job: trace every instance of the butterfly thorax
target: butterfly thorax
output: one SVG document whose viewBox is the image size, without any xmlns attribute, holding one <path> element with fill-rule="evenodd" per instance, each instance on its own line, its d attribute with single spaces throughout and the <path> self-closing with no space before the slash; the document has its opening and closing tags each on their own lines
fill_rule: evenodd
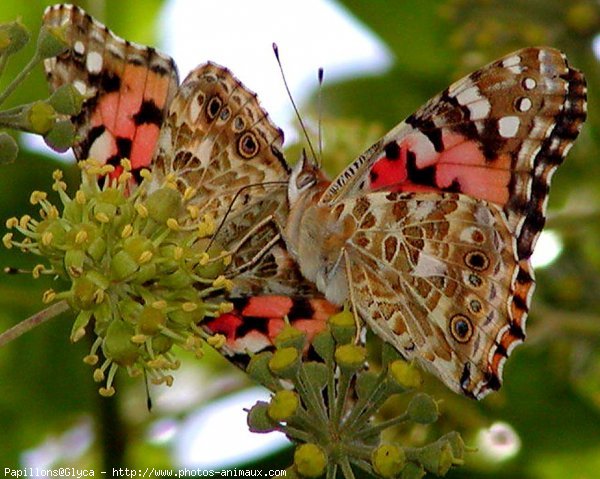
<svg viewBox="0 0 600 479">
<path fill-rule="evenodd" d="M 346 273 L 343 260 L 346 242 L 352 237 L 356 230 L 357 224 L 350 216 L 339 222 L 339 211 L 327 205 L 320 204 L 319 201 L 331 183 L 321 175 L 312 185 L 307 186 L 294 197 L 290 197 L 290 210 L 282 233 L 292 257 L 301 265 L 301 272 L 309 280 L 314 282 L 319 290 L 324 293 L 328 300 L 336 304 L 341 304 L 346 300 L 348 292 Z"/>
</svg>

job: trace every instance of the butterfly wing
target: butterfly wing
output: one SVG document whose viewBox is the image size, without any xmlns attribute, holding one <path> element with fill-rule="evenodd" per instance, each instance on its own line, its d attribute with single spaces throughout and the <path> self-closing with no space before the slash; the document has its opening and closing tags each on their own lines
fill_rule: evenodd
<svg viewBox="0 0 600 479">
<path fill-rule="evenodd" d="M 332 211 L 340 230 L 351 231 L 339 212 L 357 208 L 354 220 L 361 224 L 360 229 L 343 248 L 345 271 L 329 283 L 339 292 L 326 295 L 330 298 L 347 295 L 362 318 L 383 338 L 409 357 L 417 357 L 453 390 L 478 398 L 499 387 L 505 357 L 525 338 L 525 322 L 535 284 L 529 258 L 545 220 L 545 210 L 551 177 L 578 135 L 586 116 L 586 87 L 583 75 L 569 66 L 563 54 L 551 48 L 528 48 L 507 56 L 456 82 L 376 143 L 335 179 L 320 197 L 317 206 Z M 443 210 L 452 202 L 457 211 L 435 220 L 435 209 Z M 300 260 L 303 271 L 318 270 Z M 458 330 L 466 331 L 468 336 L 461 343 Z M 484 242 L 477 246 L 475 237 L 469 238 L 471 231 Z M 347 294 L 340 284 L 347 284 Z"/>
<path fill-rule="evenodd" d="M 510 226 L 517 238 L 520 258 L 529 257 L 544 223 L 545 203 L 552 174 L 565 157 L 581 128 L 586 116 L 586 89 L 584 75 L 569 66 L 564 54 L 552 48 L 527 48 L 508 55 L 458 81 L 432 99 L 370 148 L 336 178 L 321 200 L 321 204 L 332 204 L 340 199 L 373 190 L 459 192 L 500 205 L 504 209 Z"/>
<path fill-rule="evenodd" d="M 415 359 L 435 374 L 454 391 L 479 398 L 500 386 L 503 363 L 511 349 L 523 339 L 522 331 L 513 328 L 507 320 L 511 316 L 509 299 L 517 289 L 516 273 L 519 269 L 515 242 L 501 209 L 495 205 L 460 194 L 450 193 L 397 193 L 377 192 L 341 202 L 339 221 L 352 224 L 353 233 L 344 246 L 346 275 L 356 310 L 378 336 L 396 347 L 406 358 Z"/>
<path fill-rule="evenodd" d="M 119 162 L 123 158 L 130 158 L 134 172 L 149 166 L 156 147 L 160 129 L 167 109 L 177 89 L 178 77 L 176 66 L 171 58 L 151 48 L 135 44 L 119 38 L 81 9 L 71 5 L 57 5 L 46 8 L 43 20 L 44 25 L 64 28 L 68 49 L 59 56 L 46 59 L 44 65 L 50 86 L 54 90 L 65 84 L 71 84 L 86 98 L 80 113 L 72 120 L 76 128 L 76 141 L 73 148 L 77 160 L 92 158 L 103 163 L 114 164 L 120 172 Z"/>
<path fill-rule="evenodd" d="M 288 168 L 281 152 L 283 134 L 270 120 L 253 93 L 246 89 L 227 69 L 211 63 L 199 66 L 179 86 L 176 66 L 171 58 L 149 47 L 134 44 L 117 36 L 77 6 L 57 5 L 47 8 L 43 24 L 64 28 L 68 49 L 59 56 L 45 60 L 45 70 L 52 90 L 71 83 L 86 97 L 81 113 L 72 119 L 78 135 L 73 148 L 77 160 L 93 158 L 103 163 L 114 164 L 120 174 L 120 159 L 131 159 L 134 176 L 141 168 L 150 167 L 154 174 L 156 188 L 166 175 L 173 174 L 182 192 L 189 186 L 197 190 L 197 198 L 188 204 L 196 204 L 199 214 L 208 213 L 221 227 L 214 238 L 224 249 L 233 245 L 263 219 L 285 207 L 285 183 L 288 177 Z M 261 227 L 238 249 L 231 266 L 237 270 L 231 295 L 224 299 L 233 300 L 236 309 L 230 314 L 211 320 L 208 331 L 228 333 L 227 354 L 236 355 L 238 363 L 250 351 L 255 352 L 270 344 L 275 324 L 281 324 L 285 315 L 308 331 L 324 327 L 324 310 L 333 311 L 333 307 L 324 301 L 311 283 L 304 279 L 280 242 L 276 244 L 278 231 L 272 223 Z M 252 321 L 253 317 L 261 317 L 263 321 Z M 268 183 L 279 182 L 277 188 Z M 307 307 L 316 301 L 317 307 Z M 262 306 L 264 314 L 257 313 Z"/>
</svg>

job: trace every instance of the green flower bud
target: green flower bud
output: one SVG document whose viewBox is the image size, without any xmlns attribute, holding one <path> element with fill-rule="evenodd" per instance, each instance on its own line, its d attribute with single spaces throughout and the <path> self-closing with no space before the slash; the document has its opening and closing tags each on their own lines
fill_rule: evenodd
<svg viewBox="0 0 600 479">
<path fill-rule="evenodd" d="M 110 280 L 100 272 L 95 270 L 90 270 L 85 273 L 85 278 L 92 283 L 96 285 L 99 289 L 105 290 L 110 287 Z"/>
<path fill-rule="evenodd" d="M 262 385 L 270 389 L 275 390 L 280 389 L 281 385 L 277 379 L 273 374 L 269 366 L 270 361 L 273 356 L 273 352 L 266 351 L 252 356 L 246 370 L 250 377 Z"/>
<path fill-rule="evenodd" d="M 113 279 L 117 281 L 121 281 L 133 274 L 138 270 L 139 266 L 137 262 L 125 251 L 121 250 L 112 257 L 111 262 L 111 274 Z"/>
<path fill-rule="evenodd" d="M 139 350 L 137 346 L 130 341 L 134 333 L 133 328 L 122 320 L 116 319 L 111 321 L 107 329 L 105 338 L 102 345 L 102 349 L 105 357 L 112 360 L 121 366 L 129 366 L 133 365 L 139 356 Z"/>
<path fill-rule="evenodd" d="M 275 430 L 275 425 L 269 416 L 268 413 L 269 404 L 263 401 L 258 401 L 248 412 L 247 419 L 247 423 L 250 431 L 256 433 L 267 433 Z"/>
<path fill-rule="evenodd" d="M 287 378 L 293 377 L 297 371 L 300 361 L 300 355 L 297 349 L 290 347 L 289 347 L 276 350 L 268 364 L 271 371 L 280 377 Z"/>
<path fill-rule="evenodd" d="M 21 49 L 29 42 L 30 34 L 24 25 L 19 21 L 15 21 L 8 23 L 0 24 L 0 55 L 12 55 Z"/>
<path fill-rule="evenodd" d="M 356 335 L 356 323 L 353 315 L 349 310 L 344 310 L 330 317 L 329 322 L 330 328 L 334 338 L 338 344 L 347 344 L 353 341 Z"/>
<path fill-rule="evenodd" d="M 416 423 L 423 424 L 430 424 L 438 420 L 439 414 L 438 404 L 428 395 L 423 393 L 419 393 L 412 398 L 407 408 L 407 412 L 411 420 Z"/>
<path fill-rule="evenodd" d="M 216 278 L 220 275 L 225 271 L 225 267 L 223 261 L 219 260 L 220 261 L 212 261 L 204 265 L 198 264 L 194 267 L 194 272 L 199 276 L 208 279 L 212 279 Z"/>
<path fill-rule="evenodd" d="M 156 335 L 166 323 L 167 318 L 164 312 L 151 306 L 144 306 L 137 320 L 137 328 L 140 333 L 151 336 Z"/>
<path fill-rule="evenodd" d="M 306 376 L 312 385 L 314 389 L 318 390 L 322 390 L 326 386 L 328 378 L 329 370 L 325 364 L 319 362 L 311 361 L 303 363 L 303 366 L 306 373 Z"/>
<path fill-rule="evenodd" d="M 80 223 L 83 219 L 83 214 L 85 206 L 81 204 L 76 201 L 70 201 L 65 205 L 63 213 L 63 218 L 68 221 L 72 223 Z"/>
<path fill-rule="evenodd" d="M 97 236 L 96 238 L 91 241 L 86 251 L 89 255 L 94 261 L 100 261 L 103 257 L 106 252 L 107 246 L 105 239 L 101 236 Z"/>
<path fill-rule="evenodd" d="M 274 339 L 274 343 L 277 348 L 293 347 L 300 351 L 304 348 L 306 337 L 304 333 L 288 324 L 287 323 L 278 335 Z"/>
<path fill-rule="evenodd" d="M 372 394 L 376 384 L 378 383 L 378 374 L 371 371 L 366 371 L 361 373 L 357 376 L 356 385 L 356 392 L 359 398 L 366 397 Z"/>
<path fill-rule="evenodd" d="M 148 254 L 148 252 L 154 255 L 155 247 L 149 239 L 142 236 L 137 236 L 137 235 L 126 239 L 123 244 L 123 250 L 129 254 L 137 263 L 144 262 L 144 256 Z"/>
<path fill-rule="evenodd" d="M 71 295 L 69 299 L 69 303 L 76 311 L 93 309 L 96 305 L 96 302 L 98 286 L 84 276 L 79 278 L 74 278 L 71 288 Z"/>
<path fill-rule="evenodd" d="M 403 449 L 395 445 L 389 444 L 382 444 L 373 451 L 371 457 L 371 462 L 376 473 L 384 478 L 395 477 L 402 471 L 406 461 L 406 457 Z"/>
<path fill-rule="evenodd" d="M 48 133 L 54 126 L 55 122 L 55 109 L 47 103 L 42 101 L 37 101 L 28 106 L 26 113 L 26 117 L 29 125 L 28 126 L 31 132 L 34 133 L 44 135 Z"/>
<path fill-rule="evenodd" d="M 82 275 L 84 264 L 86 259 L 86 255 L 84 251 L 73 249 L 68 249 L 65 254 L 64 261 L 65 269 L 69 275 L 73 278 L 77 278 Z"/>
<path fill-rule="evenodd" d="M 8 164 L 14 162 L 17 157 L 19 149 L 16 141 L 12 136 L 5 132 L 0 132 L 0 164 Z"/>
<path fill-rule="evenodd" d="M 72 84 L 65 84 L 56 89 L 48 99 L 48 102 L 58 113 L 70 116 L 77 115 L 81 110 L 82 105 L 85 98 Z"/>
<path fill-rule="evenodd" d="M 334 356 L 335 344 L 333 337 L 329 331 L 322 331 L 316 335 L 313 339 L 312 345 L 314 349 L 317 353 L 325 362 L 332 361 Z"/>
<path fill-rule="evenodd" d="M 444 476 L 453 465 L 463 464 L 462 458 L 455 456 L 452 442 L 444 436 L 433 443 L 416 450 L 415 456 L 418 461 L 427 471 L 440 476 Z"/>
<path fill-rule="evenodd" d="M 66 119 L 64 120 L 57 120 L 50 131 L 44 136 L 44 140 L 47 145 L 54 150 L 61 153 L 67 151 L 73 144 L 75 140 L 75 129 L 71 121 Z"/>
<path fill-rule="evenodd" d="M 186 271 L 182 269 L 178 269 L 173 273 L 161 276 L 160 281 L 160 285 L 166 288 L 175 289 L 182 289 L 187 288 L 192 286 L 195 280 Z"/>
<path fill-rule="evenodd" d="M 336 362 L 341 368 L 351 372 L 354 372 L 363 366 L 366 360 L 366 348 L 352 344 L 344 344 L 337 347 L 335 351 L 335 358 Z"/>
<path fill-rule="evenodd" d="M 268 406 L 268 416 L 275 421 L 280 422 L 285 422 L 290 420 L 296 412 L 299 406 L 299 400 L 298 396 L 294 391 L 286 390 L 280 390 L 274 394 Z"/>
<path fill-rule="evenodd" d="M 203 308 L 198 308 L 193 311 L 185 311 L 181 309 L 176 310 L 169 313 L 169 319 L 175 323 L 175 324 L 180 325 L 186 328 L 193 324 L 199 323 L 204 318 L 205 312 Z"/>
<path fill-rule="evenodd" d="M 170 218 L 177 218 L 180 213 L 182 205 L 182 198 L 180 193 L 169 187 L 163 187 L 151 193 L 148 197 L 145 203 L 149 217 L 158 223 L 163 224 Z"/>
<path fill-rule="evenodd" d="M 173 339 L 170 338 L 164 335 L 160 334 L 153 337 L 152 340 L 152 348 L 156 354 L 162 354 L 168 352 L 172 348 L 173 344 Z"/>
<path fill-rule="evenodd" d="M 136 284 L 143 284 L 156 279 L 157 275 L 157 267 L 155 262 L 148 263 L 142 264 L 138 270 L 132 278 L 132 282 Z"/>
<path fill-rule="evenodd" d="M 389 365 L 389 373 L 393 382 L 404 389 L 412 389 L 420 387 L 422 380 L 421 376 L 418 370 L 410 364 L 403 360 L 397 360 Z"/>
<path fill-rule="evenodd" d="M 326 454 L 318 445 L 311 443 L 306 443 L 297 447 L 294 453 L 294 465 L 299 474 L 305 477 L 317 477 L 324 474 L 327 464 L 328 459 Z"/>
<path fill-rule="evenodd" d="M 43 25 L 40 31 L 37 42 L 37 53 L 42 59 L 53 57 L 59 55 L 69 47 L 65 37 L 65 32 L 64 28 L 54 27 Z"/>
</svg>

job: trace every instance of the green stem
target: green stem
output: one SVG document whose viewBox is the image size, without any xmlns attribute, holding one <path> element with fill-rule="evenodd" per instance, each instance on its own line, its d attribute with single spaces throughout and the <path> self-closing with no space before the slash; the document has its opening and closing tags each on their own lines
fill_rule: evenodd
<svg viewBox="0 0 600 479">
<path fill-rule="evenodd" d="M 348 434 L 352 434 L 352 432 L 360 428 L 364 422 L 368 421 L 370 418 L 387 398 L 386 394 L 381 394 L 381 391 L 384 386 L 386 375 L 383 371 L 379 375 L 377 383 L 374 386 L 370 394 L 360 399 L 354 407 L 345 422 L 344 428 Z"/>
<path fill-rule="evenodd" d="M 386 429 L 395 425 L 400 424 L 408 420 L 408 416 L 405 412 L 403 415 L 393 418 L 370 427 L 366 428 L 361 431 L 361 438 L 367 438 L 378 434 L 382 431 Z"/>
<path fill-rule="evenodd" d="M 2 104 L 26 77 L 37 65 L 42 59 L 38 54 L 35 54 L 30 60 L 27 64 L 17 75 L 13 80 L 0 95 L 0 105 Z"/>
<path fill-rule="evenodd" d="M 340 420 L 342 416 L 344 406 L 346 402 L 352 375 L 340 368 L 340 376 L 338 382 L 338 388 L 337 395 L 333 404 L 333 416 L 332 421 L 335 425 L 339 424 Z"/>
<path fill-rule="evenodd" d="M 339 465 L 340 465 L 345 479 L 355 479 L 355 477 L 349 462 L 347 456 L 342 456 L 339 461 Z"/>
<path fill-rule="evenodd" d="M 335 479 L 337 475 L 337 464 L 328 464 L 327 469 L 326 479 Z"/>
<path fill-rule="evenodd" d="M 54 304 L 26 319 L 6 331 L 0 335 L 0 347 L 1 347 L 16 339 L 25 333 L 37 326 L 57 316 L 66 311 L 70 308 L 65 299 Z"/>
<path fill-rule="evenodd" d="M 300 367 L 298 373 L 296 386 L 300 389 L 298 391 L 305 402 L 306 407 L 309 413 L 316 414 L 325 425 L 327 421 L 327 417 L 321 395 L 318 391 L 316 391 L 311 380 L 307 376 L 306 370 L 303 366 L 303 363 L 300 363 Z"/>
</svg>

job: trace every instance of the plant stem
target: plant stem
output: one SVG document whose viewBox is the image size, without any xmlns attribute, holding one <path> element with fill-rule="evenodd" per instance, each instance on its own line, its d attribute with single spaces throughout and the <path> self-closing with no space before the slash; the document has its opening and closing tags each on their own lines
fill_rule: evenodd
<svg viewBox="0 0 600 479">
<path fill-rule="evenodd" d="M 17 324 L 0 335 L 0 347 L 19 337 L 23 334 L 29 331 L 35 327 L 57 316 L 66 311 L 70 308 L 67 301 L 63 300 L 54 304 L 26 319 Z"/>
<path fill-rule="evenodd" d="M 17 75 L 13 80 L 0 95 L 0 105 L 4 102 L 17 87 L 36 66 L 40 62 L 41 58 L 36 53 L 30 60 L 27 64 Z"/>
</svg>

